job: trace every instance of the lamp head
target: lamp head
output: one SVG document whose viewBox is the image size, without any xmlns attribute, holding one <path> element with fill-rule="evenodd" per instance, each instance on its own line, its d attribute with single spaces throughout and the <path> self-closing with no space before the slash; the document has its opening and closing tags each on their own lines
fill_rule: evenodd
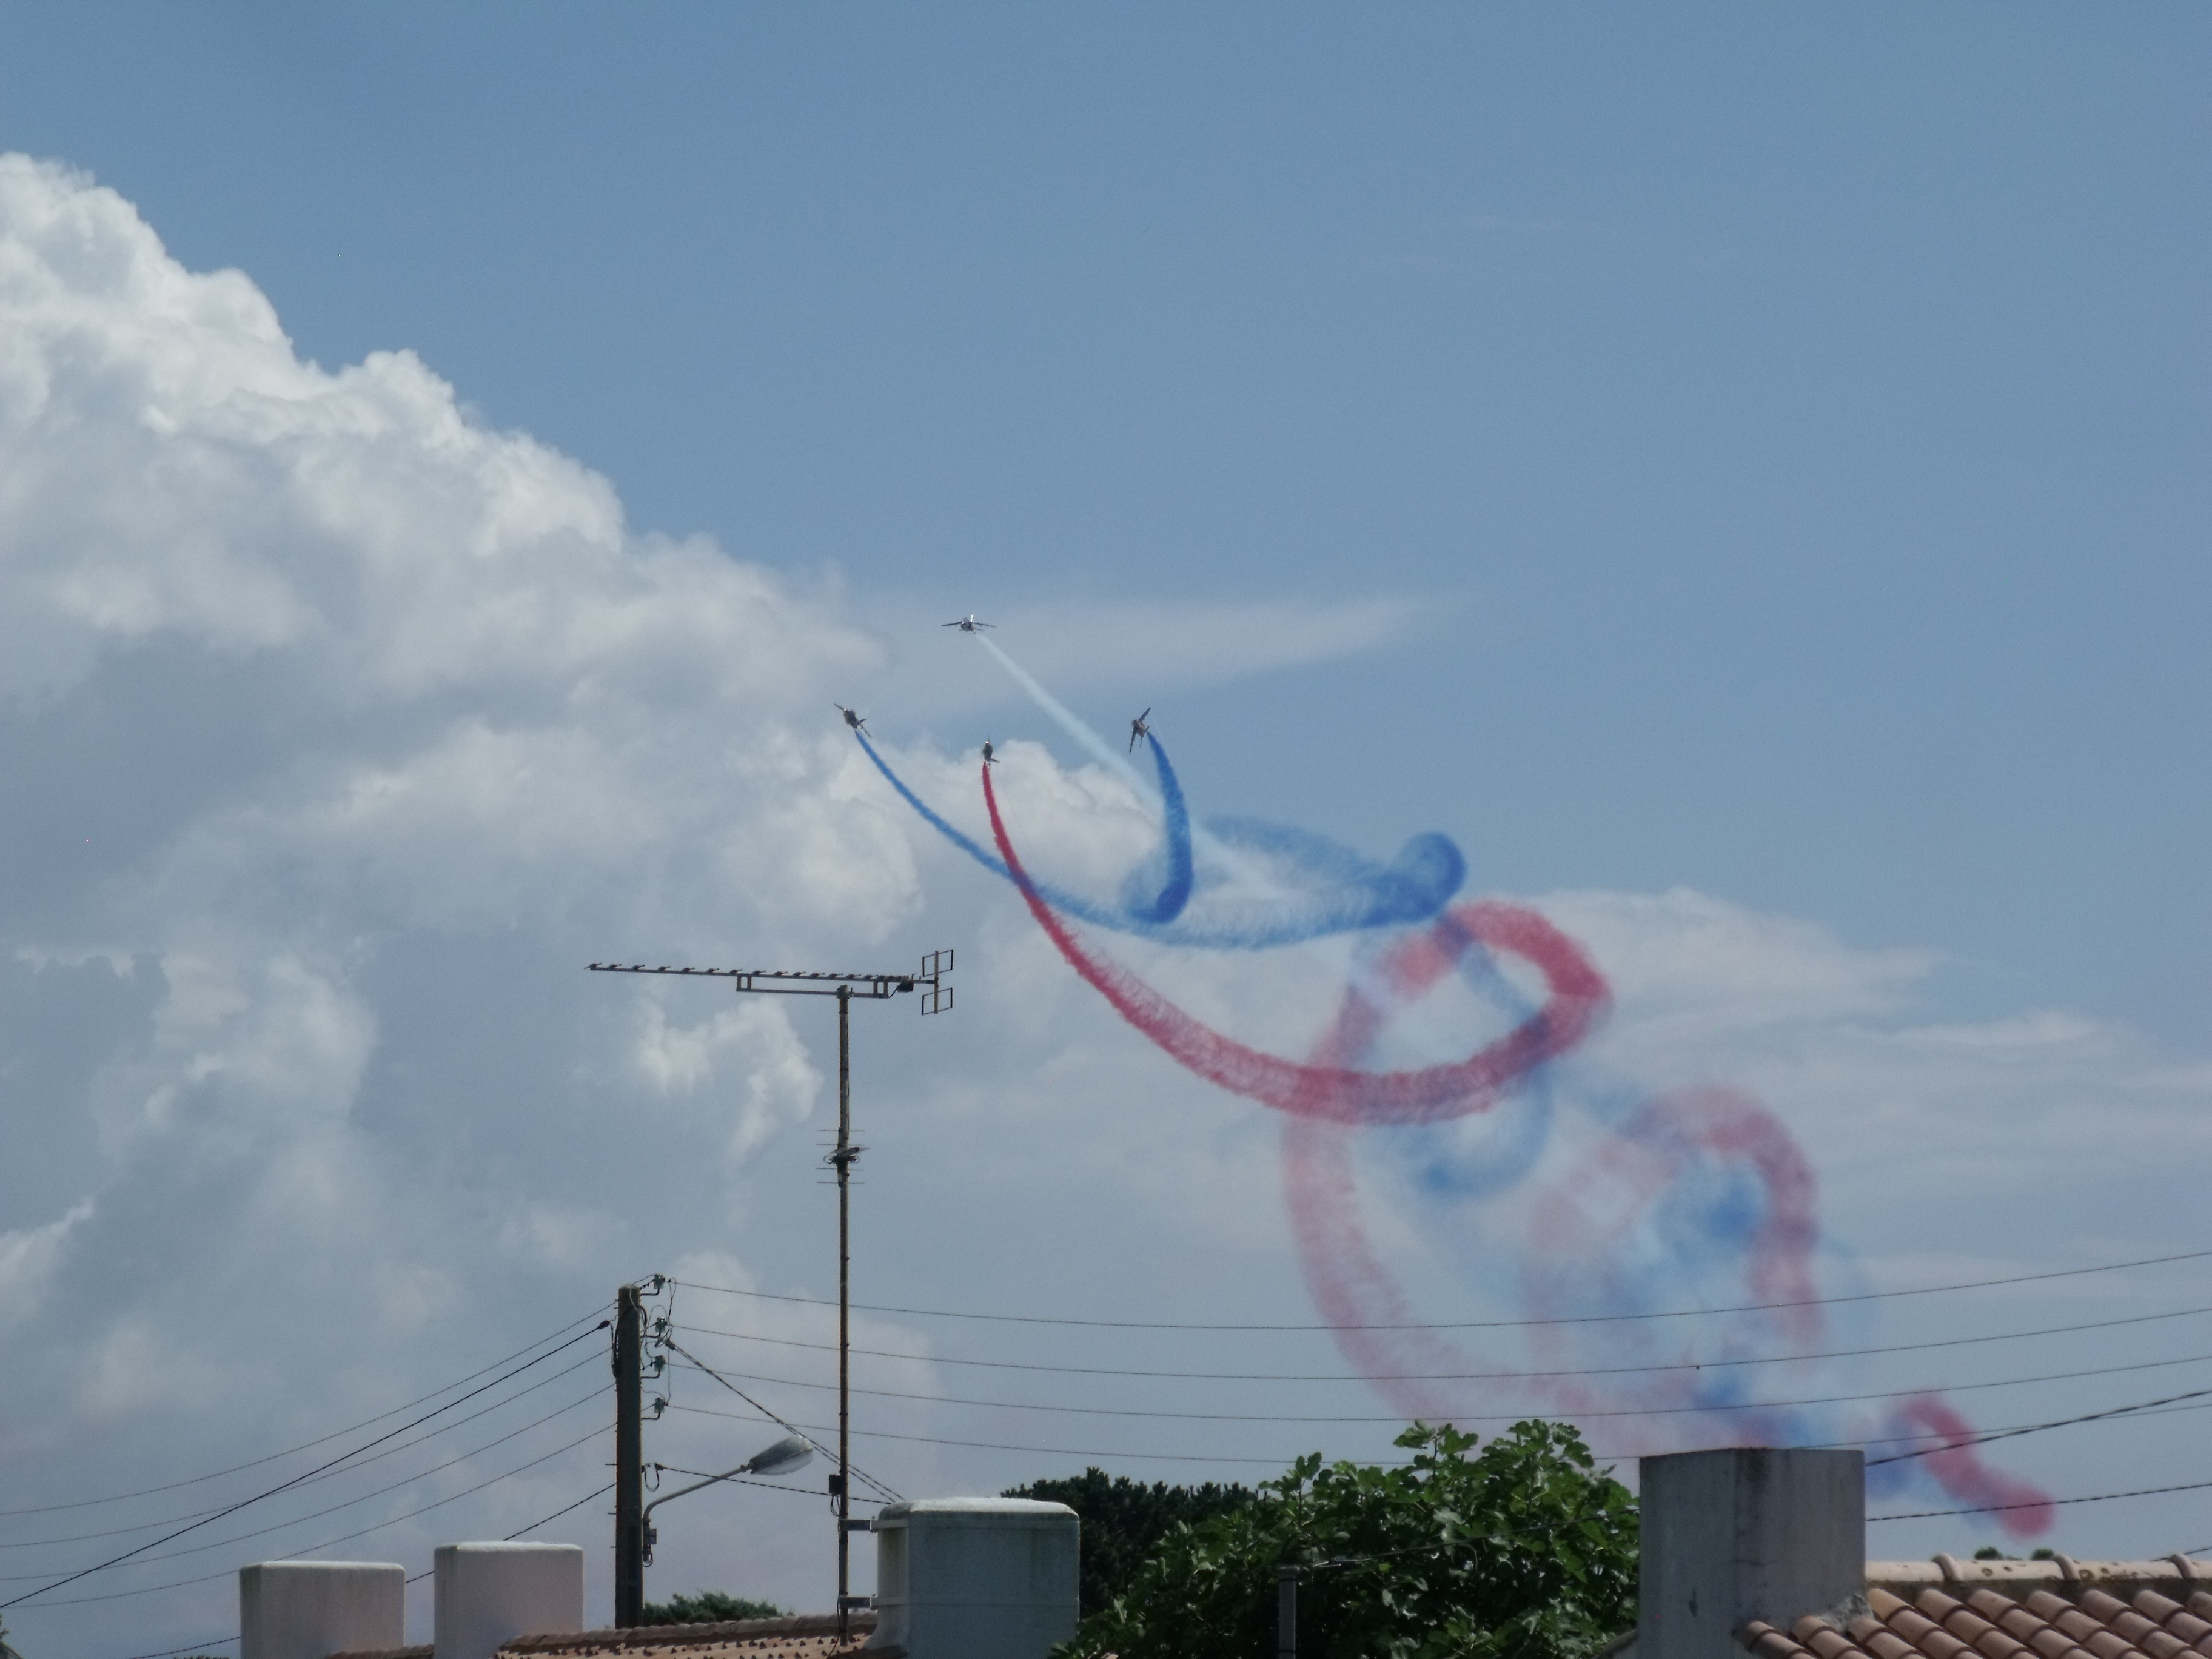
<svg viewBox="0 0 2212 1659">
<path fill-rule="evenodd" d="M 779 1440 L 755 1455 L 744 1466 L 745 1472 L 757 1475 L 778 1475 L 796 1470 L 811 1461 L 813 1452 L 812 1445 L 802 1437 L 793 1435 Z"/>
</svg>

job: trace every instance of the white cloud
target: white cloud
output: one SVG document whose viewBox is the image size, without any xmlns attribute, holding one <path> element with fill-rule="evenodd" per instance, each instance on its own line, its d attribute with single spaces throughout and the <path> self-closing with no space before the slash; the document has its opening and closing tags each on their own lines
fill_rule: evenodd
<svg viewBox="0 0 2212 1659">
<path fill-rule="evenodd" d="M 94 1201 L 86 1199 L 71 1206 L 64 1215 L 43 1225 L 0 1232 L 0 1327 L 14 1324 L 37 1312 L 44 1302 L 46 1289 L 67 1246 L 70 1233 L 94 1214 Z"/>
</svg>

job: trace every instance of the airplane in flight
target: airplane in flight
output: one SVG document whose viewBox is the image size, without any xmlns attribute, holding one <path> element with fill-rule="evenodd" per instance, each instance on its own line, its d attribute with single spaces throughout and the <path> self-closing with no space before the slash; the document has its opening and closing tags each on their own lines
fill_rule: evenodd
<svg viewBox="0 0 2212 1659">
<path fill-rule="evenodd" d="M 1129 751 L 1133 753 L 1137 742 L 1149 734 L 1148 718 L 1152 709 L 1148 707 L 1140 715 L 1133 719 L 1130 724 Z"/>
<path fill-rule="evenodd" d="M 969 613 L 963 617 L 940 625 L 946 628 L 956 628 L 964 632 L 973 633 L 980 629 L 994 628 L 995 624 L 979 620 L 974 613 Z"/>
<path fill-rule="evenodd" d="M 833 706 L 840 710 L 847 725 L 857 732 L 865 731 L 866 720 L 854 710 L 842 704 L 833 702 Z"/>
<path fill-rule="evenodd" d="M 997 764 L 993 740 L 986 738 L 981 749 L 981 757 L 984 765 Z"/>
</svg>

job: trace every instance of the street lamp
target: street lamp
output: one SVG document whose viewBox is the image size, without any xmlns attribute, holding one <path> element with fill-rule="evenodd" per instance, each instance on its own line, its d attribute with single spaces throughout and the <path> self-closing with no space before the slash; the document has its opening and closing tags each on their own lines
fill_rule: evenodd
<svg viewBox="0 0 2212 1659">
<path fill-rule="evenodd" d="M 653 1511 L 662 1504 L 720 1483 L 749 1476 L 765 1477 L 794 1472 L 811 1461 L 814 1447 L 802 1436 L 790 1435 L 772 1443 L 733 1469 L 660 1496 L 645 1506 L 642 1512 L 644 1563 L 651 1565 L 658 1533 L 650 1522 Z"/>
</svg>

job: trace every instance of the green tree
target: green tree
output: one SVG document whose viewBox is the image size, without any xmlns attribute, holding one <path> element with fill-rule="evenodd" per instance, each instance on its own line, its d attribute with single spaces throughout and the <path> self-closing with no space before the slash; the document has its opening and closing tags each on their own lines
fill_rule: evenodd
<svg viewBox="0 0 2212 1659">
<path fill-rule="evenodd" d="M 1172 1528 L 1180 1524 L 1194 1524 L 1254 1504 L 1258 1494 L 1244 1486 L 1209 1483 L 1198 1486 L 1174 1486 L 1109 1476 L 1095 1467 L 1076 1478 L 1042 1480 L 1007 1490 L 1002 1496 L 1063 1503 L 1076 1512 L 1081 1522 L 1081 1612 L 1085 1618 L 1106 1607 L 1128 1589 L 1139 1572 Z"/>
<path fill-rule="evenodd" d="M 690 1595 L 678 1595 L 666 1602 L 646 1602 L 641 1609 L 641 1623 L 646 1626 L 703 1624 L 787 1616 L 787 1610 L 773 1603 L 710 1590 Z"/>
<path fill-rule="evenodd" d="M 1299 1650 L 1309 1659 L 1583 1659 L 1634 1622 L 1638 1538 L 1635 1504 L 1627 1490 L 1596 1468 L 1579 1435 L 1566 1425 L 1528 1420 L 1480 1449 L 1476 1436 L 1417 1423 L 1396 1440 L 1413 1455 L 1407 1467 L 1380 1468 L 1304 1456 L 1282 1479 L 1261 1484 L 1259 1501 L 1194 1525 L 1176 1525 L 1122 1596 L 1085 1621 L 1061 1652 L 1071 1658 L 1175 1659 L 1201 1651 L 1231 1659 L 1270 1659 L 1274 1653 L 1278 1565 L 1300 1565 Z"/>
</svg>

